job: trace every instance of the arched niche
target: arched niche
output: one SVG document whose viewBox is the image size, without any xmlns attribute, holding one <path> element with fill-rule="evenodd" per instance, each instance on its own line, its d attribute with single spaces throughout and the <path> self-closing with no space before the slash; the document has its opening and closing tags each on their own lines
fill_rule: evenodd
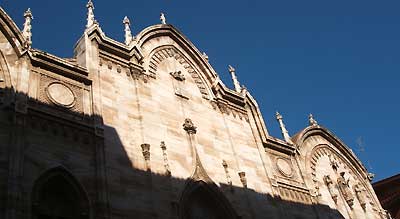
<svg viewBox="0 0 400 219">
<path fill-rule="evenodd" d="M 179 216 L 180 219 L 234 219 L 239 218 L 235 212 L 229 202 L 225 197 L 219 190 L 215 184 L 210 184 L 203 181 L 196 181 L 190 180 L 187 184 L 182 196 L 180 203 L 180 207 Z"/>
<path fill-rule="evenodd" d="M 32 219 L 90 219 L 90 208 L 89 201 L 85 192 L 76 179 L 68 172 L 62 168 L 54 168 L 45 173 L 35 182 L 32 193 Z"/>
</svg>

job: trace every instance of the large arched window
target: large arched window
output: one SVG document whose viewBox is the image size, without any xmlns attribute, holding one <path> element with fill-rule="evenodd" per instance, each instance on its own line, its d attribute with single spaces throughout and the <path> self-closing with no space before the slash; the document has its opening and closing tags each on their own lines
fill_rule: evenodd
<svg viewBox="0 0 400 219">
<path fill-rule="evenodd" d="M 50 170 L 37 180 L 34 187 L 32 201 L 33 219 L 89 219 L 89 206 L 87 198 L 83 190 L 74 178 L 66 171 L 61 168 L 55 168 L 57 169 Z"/>
<path fill-rule="evenodd" d="M 237 218 L 236 214 L 233 210 L 228 201 L 219 190 L 217 186 L 213 184 L 209 185 L 201 180 L 197 182 L 190 182 L 184 192 L 181 201 L 181 212 L 180 218 L 183 219 L 235 219 Z"/>
</svg>

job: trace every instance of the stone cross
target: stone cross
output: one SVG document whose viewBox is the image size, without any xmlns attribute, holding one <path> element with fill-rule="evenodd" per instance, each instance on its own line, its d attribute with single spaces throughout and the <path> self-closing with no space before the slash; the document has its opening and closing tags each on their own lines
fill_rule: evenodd
<svg viewBox="0 0 400 219">
<path fill-rule="evenodd" d="M 161 24 L 166 24 L 166 18 L 163 12 L 162 14 L 161 12 L 160 17 Z"/>
<path fill-rule="evenodd" d="M 125 44 L 128 45 L 132 42 L 133 39 L 130 27 L 130 21 L 126 15 L 123 20 L 123 24 L 125 25 Z"/>
<path fill-rule="evenodd" d="M 87 17 L 87 23 L 86 27 L 88 28 L 95 24 L 94 11 L 94 5 L 92 1 L 93 0 L 89 0 L 86 6 L 88 10 Z"/>
<path fill-rule="evenodd" d="M 32 31 L 32 27 L 31 23 L 33 18 L 32 13 L 30 8 L 28 8 L 24 14 L 25 21 L 24 24 L 23 31 L 22 33 L 26 41 L 25 40 L 26 45 L 24 45 L 28 48 L 30 48 L 32 44 L 32 34 L 31 29 Z"/>
<path fill-rule="evenodd" d="M 293 143 L 290 137 L 288 130 L 287 130 L 283 121 L 283 119 L 282 115 L 278 112 L 276 112 L 276 118 L 279 123 L 282 134 L 285 141 L 291 144 L 293 144 Z"/>
<path fill-rule="evenodd" d="M 236 73 L 236 70 L 230 65 L 229 64 L 228 69 L 231 74 L 232 79 L 234 84 L 235 90 L 236 91 L 240 93 L 241 91 L 241 87 L 236 75 L 235 71 Z"/>
</svg>

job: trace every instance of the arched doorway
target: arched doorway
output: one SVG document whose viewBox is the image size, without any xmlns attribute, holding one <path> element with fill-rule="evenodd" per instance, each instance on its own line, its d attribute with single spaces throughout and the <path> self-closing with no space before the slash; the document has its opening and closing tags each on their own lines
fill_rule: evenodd
<svg viewBox="0 0 400 219">
<path fill-rule="evenodd" d="M 87 198 L 83 190 L 74 178 L 66 171 L 61 168 L 55 168 L 57 169 L 50 170 L 37 180 L 34 187 L 32 201 L 33 219 L 89 219 L 89 206 Z"/>
<path fill-rule="evenodd" d="M 226 198 L 224 196 L 219 190 L 215 184 L 208 184 L 202 181 L 198 181 L 196 182 L 189 182 L 184 192 L 181 200 L 180 209 L 180 219 L 234 219 L 238 218 L 236 214 Z"/>
</svg>

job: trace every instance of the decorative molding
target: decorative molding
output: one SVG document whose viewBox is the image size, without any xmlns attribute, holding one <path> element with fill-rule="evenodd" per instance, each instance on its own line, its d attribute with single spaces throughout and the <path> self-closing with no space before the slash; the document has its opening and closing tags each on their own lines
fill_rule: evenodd
<svg viewBox="0 0 400 219">
<path fill-rule="evenodd" d="M 284 184 L 277 181 L 277 185 L 280 196 L 283 200 L 286 200 L 291 202 L 307 204 L 308 205 L 312 203 L 312 198 L 309 190 L 299 187 L 295 187 L 288 184 Z"/>
<path fill-rule="evenodd" d="M 187 71 L 191 76 L 195 82 L 202 95 L 203 98 L 209 100 L 209 95 L 206 84 L 204 82 L 201 78 L 200 74 L 196 69 L 193 64 L 189 61 L 187 59 L 179 50 L 174 47 L 170 46 L 166 46 L 168 47 L 163 47 L 157 50 L 153 54 L 150 59 L 149 64 L 149 76 L 153 78 L 156 78 L 156 76 L 159 64 L 167 58 L 173 58 L 181 64 Z"/>
<path fill-rule="evenodd" d="M 69 113 L 76 114 L 75 116 L 83 117 L 84 109 L 83 104 L 83 99 L 84 91 L 88 91 L 87 90 L 84 85 L 76 85 L 80 83 L 72 83 L 68 80 L 61 77 L 53 76 L 43 72 L 36 72 L 40 74 L 39 78 L 39 82 L 37 99 L 42 105 L 49 106 L 55 106 L 59 110 Z M 70 101 L 62 100 L 66 97 L 57 97 L 52 89 L 53 85 L 57 85 L 56 89 L 64 89 L 65 93 L 70 95 L 69 99 L 73 99 L 73 101 L 69 100 Z M 34 101 L 29 103 L 34 103 Z"/>
<path fill-rule="evenodd" d="M 249 122 L 249 119 L 247 113 L 245 109 L 240 109 L 236 107 L 232 106 L 228 103 L 219 99 L 215 100 L 211 100 L 210 103 L 214 110 L 217 110 L 224 114 L 231 115 L 235 118 L 239 118 L 241 120 L 246 120 L 246 122 Z"/>
</svg>

